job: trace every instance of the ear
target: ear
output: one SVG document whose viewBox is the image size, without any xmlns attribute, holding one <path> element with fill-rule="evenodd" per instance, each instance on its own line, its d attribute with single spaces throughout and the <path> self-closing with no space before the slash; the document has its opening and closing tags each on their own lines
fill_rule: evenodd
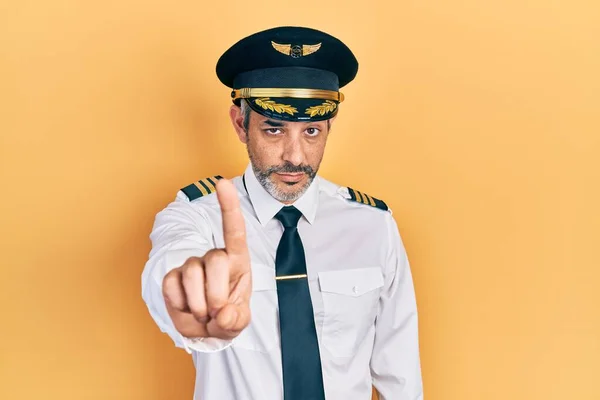
<svg viewBox="0 0 600 400">
<path fill-rule="evenodd" d="M 244 128 L 244 117 L 239 106 L 232 105 L 229 113 L 231 121 L 240 141 L 245 144 L 247 143 L 247 133 Z"/>
</svg>

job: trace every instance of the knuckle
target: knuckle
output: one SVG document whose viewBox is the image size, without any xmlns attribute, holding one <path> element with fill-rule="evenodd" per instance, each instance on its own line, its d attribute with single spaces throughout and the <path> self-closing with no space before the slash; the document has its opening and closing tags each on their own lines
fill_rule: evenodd
<svg viewBox="0 0 600 400">
<path fill-rule="evenodd" d="M 173 290 L 179 283 L 179 272 L 176 268 L 168 273 L 167 273 L 163 279 L 163 285 L 162 283 L 163 292 Z"/>
<path fill-rule="evenodd" d="M 197 301 L 199 302 L 194 302 L 190 304 L 189 303 L 191 313 L 196 320 L 200 320 L 208 316 L 208 312 L 206 303 L 202 301 Z"/>
<path fill-rule="evenodd" d="M 202 267 L 199 263 L 195 263 L 193 264 L 188 265 L 182 270 L 183 279 L 189 281 L 189 280 L 202 279 L 203 277 L 203 271 Z"/>
<path fill-rule="evenodd" d="M 239 247 L 244 245 L 246 242 L 246 234 L 244 230 L 242 229 L 233 229 L 225 233 L 230 243 Z"/>
<path fill-rule="evenodd" d="M 246 234 L 245 230 L 243 226 L 240 226 L 230 232 L 230 236 L 234 239 L 240 240 L 245 239 L 246 235 Z"/>
<path fill-rule="evenodd" d="M 199 266 L 201 266 L 201 259 L 198 257 L 189 257 L 184 263 L 182 267 L 185 268 L 189 268 Z"/>
<path fill-rule="evenodd" d="M 227 259 L 227 255 L 224 250 L 220 249 L 213 249 L 206 253 L 204 257 L 204 261 L 207 266 L 209 266 L 226 263 L 228 258 Z"/>
</svg>

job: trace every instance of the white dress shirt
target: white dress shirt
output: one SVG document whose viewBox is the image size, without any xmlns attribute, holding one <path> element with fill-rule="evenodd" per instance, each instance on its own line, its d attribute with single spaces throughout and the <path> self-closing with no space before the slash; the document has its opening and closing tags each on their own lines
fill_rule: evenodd
<svg viewBox="0 0 600 400">
<path fill-rule="evenodd" d="M 294 204 L 303 214 L 298 226 L 306 255 L 307 272 L 321 357 L 326 400 L 370 400 L 372 384 L 378 390 L 381 400 L 423 400 L 419 352 L 417 312 L 411 272 L 404 248 L 391 212 L 351 201 L 348 190 L 317 176 L 305 193 Z M 274 216 L 284 205 L 268 194 L 258 181 L 250 165 L 243 176 L 234 178 L 245 219 L 252 271 L 253 289 L 250 303 L 252 318 L 249 326 L 233 341 L 216 339 L 192 340 L 182 337 L 174 327 L 166 309 L 161 289 L 163 277 L 172 269 L 181 266 L 190 256 L 201 256 L 210 249 L 224 247 L 221 214 L 216 194 L 210 194 L 191 201 L 180 190 L 175 200 L 157 215 L 151 236 L 152 250 L 142 276 L 142 296 L 158 326 L 173 339 L 176 345 L 191 353 L 196 369 L 195 400 L 283 400 L 283 389 L 275 266 L 275 253 L 284 229 Z"/>
</svg>

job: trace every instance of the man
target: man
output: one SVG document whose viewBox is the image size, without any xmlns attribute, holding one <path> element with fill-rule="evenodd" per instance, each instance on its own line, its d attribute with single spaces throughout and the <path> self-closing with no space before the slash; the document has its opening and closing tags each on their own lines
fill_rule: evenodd
<svg viewBox="0 0 600 400">
<path fill-rule="evenodd" d="M 222 55 L 217 65 L 217 77 L 232 90 L 231 122 L 241 142 L 246 145 L 250 163 L 244 174 L 229 181 L 215 175 L 182 188 L 173 202 L 157 215 L 151 236 L 153 247 L 142 277 L 143 297 L 160 329 L 191 354 L 197 370 L 195 400 L 370 400 L 372 384 L 382 400 L 414 400 L 423 399 L 418 346 L 417 313 L 410 269 L 395 221 L 384 202 L 359 191 L 336 185 L 316 175 L 331 127 L 344 98 L 339 89 L 354 79 L 359 65 L 351 51 L 339 40 L 318 30 L 296 27 L 282 27 L 260 32 L 239 41 Z"/>
</svg>

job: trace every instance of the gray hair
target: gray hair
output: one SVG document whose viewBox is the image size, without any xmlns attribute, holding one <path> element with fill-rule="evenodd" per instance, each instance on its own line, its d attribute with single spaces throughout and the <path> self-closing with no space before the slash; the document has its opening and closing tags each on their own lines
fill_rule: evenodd
<svg viewBox="0 0 600 400">
<path fill-rule="evenodd" d="M 246 133 L 247 134 L 248 132 L 250 120 L 251 109 L 248 104 L 246 99 L 241 99 L 240 108 L 241 108 L 241 112 L 243 116 L 243 126 Z"/>
</svg>

